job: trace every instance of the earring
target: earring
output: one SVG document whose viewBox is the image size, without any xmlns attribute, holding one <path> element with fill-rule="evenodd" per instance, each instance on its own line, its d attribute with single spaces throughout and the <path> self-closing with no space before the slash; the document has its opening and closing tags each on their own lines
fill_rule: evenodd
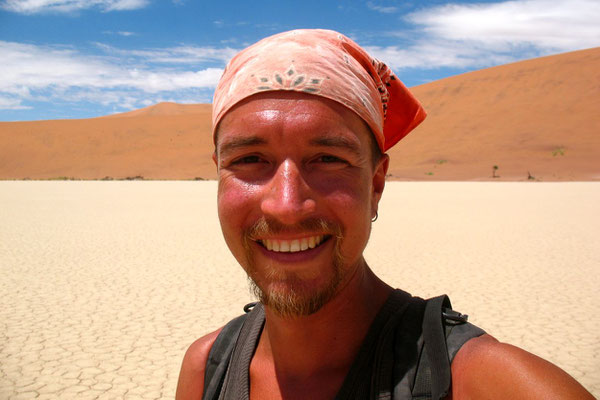
<svg viewBox="0 0 600 400">
<path fill-rule="evenodd" d="M 378 213 L 376 210 L 376 214 L 375 217 L 373 217 L 371 221 L 374 222 L 378 219 Z"/>
</svg>

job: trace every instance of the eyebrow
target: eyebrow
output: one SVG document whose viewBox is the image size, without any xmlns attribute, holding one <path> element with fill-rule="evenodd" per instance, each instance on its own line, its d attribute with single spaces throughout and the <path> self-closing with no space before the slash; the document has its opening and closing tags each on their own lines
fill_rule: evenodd
<svg viewBox="0 0 600 400">
<path fill-rule="evenodd" d="M 218 146 L 218 153 L 223 154 L 233 151 L 237 149 L 251 146 L 255 146 L 265 144 L 268 142 L 266 140 L 257 136 L 249 136 L 251 137 L 235 138 L 228 141 L 223 144 Z"/>
<path fill-rule="evenodd" d="M 313 139 L 310 142 L 311 145 L 346 149 L 351 152 L 358 157 L 362 156 L 361 145 L 355 141 L 344 137 L 336 136 L 330 137 L 321 137 Z"/>
<path fill-rule="evenodd" d="M 347 150 L 359 157 L 362 156 L 361 145 L 355 141 L 343 137 L 335 136 L 329 137 L 320 137 L 311 139 L 309 143 L 314 146 L 335 148 L 339 148 Z M 268 143 L 266 139 L 256 136 L 249 136 L 251 137 L 235 138 L 224 143 L 218 146 L 218 154 L 226 154 L 240 148 L 262 145 Z"/>
</svg>

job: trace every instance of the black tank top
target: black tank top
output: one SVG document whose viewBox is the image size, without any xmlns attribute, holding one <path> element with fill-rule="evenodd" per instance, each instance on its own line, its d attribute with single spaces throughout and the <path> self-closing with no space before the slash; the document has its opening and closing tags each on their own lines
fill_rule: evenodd
<svg viewBox="0 0 600 400">
<path fill-rule="evenodd" d="M 394 290 L 377 314 L 337 395 L 335 400 L 358 399 L 432 399 L 432 382 L 438 380 L 431 371 L 437 368 L 431 368 L 427 350 L 436 346 L 425 346 L 424 319 L 428 301 L 410 295 L 400 290 Z M 208 359 L 203 400 L 249 400 L 249 367 L 264 325 L 265 317 L 262 305 L 258 304 L 247 314 L 231 322 L 227 333 L 221 333 L 215 342 Z M 463 321 L 460 313 L 445 314 L 443 319 L 438 305 L 441 336 L 447 349 L 443 355 L 442 361 L 448 362 L 444 375 L 450 374 L 449 364 L 458 350 L 467 340 L 482 335 L 484 331 Z M 436 397 L 441 398 L 448 393 L 450 382 L 446 375 L 447 383 L 442 383 L 443 387 Z M 234 336 L 239 332 L 237 339 L 225 341 L 222 336 Z"/>
</svg>

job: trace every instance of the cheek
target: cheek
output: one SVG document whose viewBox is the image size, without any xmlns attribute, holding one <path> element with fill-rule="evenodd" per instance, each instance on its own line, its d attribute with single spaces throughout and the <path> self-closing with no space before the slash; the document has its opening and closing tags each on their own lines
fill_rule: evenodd
<svg viewBox="0 0 600 400">
<path fill-rule="evenodd" d="M 253 197 L 255 197 L 257 192 L 257 188 L 256 186 L 240 180 L 228 175 L 223 175 L 219 177 L 217 198 L 219 214 L 236 214 L 236 209 L 240 208 L 252 201 Z"/>
<path fill-rule="evenodd" d="M 363 199 L 363 202 L 357 202 L 349 198 L 342 212 L 338 214 L 338 218 L 342 222 L 343 230 L 343 238 L 339 249 L 342 256 L 346 263 L 350 265 L 355 265 L 361 258 L 369 240 L 371 229 L 370 215 L 366 206 L 366 200 Z"/>
<path fill-rule="evenodd" d="M 372 202 L 371 187 L 366 177 L 348 176 L 350 177 L 337 177 L 330 179 L 315 179 L 312 186 L 319 192 L 321 196 L 329 201 L 330 207 L 344 219 L 353 218 L 361 218 L 364 212 L 370 214 L 371 202 Z"/>
<path fill-rule="evenodd" d="M 248 214 L 251 213 L 254 200 L 256 196 L 256 188 L 251 185 L 242 183 L 233 179 L 225 178 L 219 179 L 217 199 L 218 213 L 222 229 L 228 244 L 230 240 L 236 237 L 241 238 L 242 231 L 246 227 Z"/>
<path fill-rule="evenodd" d="M 254 208 L 256 193 L 256 189 L 248 185 L 242 184 L 233 179 L 227 179 L 221 178 L 219 181 L 217 199 L 218 212 L 222 233 L 225 240 L 226 244 L 234 257 L 244 269 L 248 269 L 247 260 L 248 255 L 244 246 L 243 231 L 251 225 L 251 216 Z"/>
<path fill-rule="evenodd" d="M 328 191 L 324 194 L 324 198 L 328 200 L 328 209 L 335 214 L 342 226 L 345 242 L 354 248 L 361 249 L 365 245 L 370 233 L 371 206 L 372 198 L 369 187 L 363 180 L 355 178 L 343 184 L 339 180 L 328 183 L 326 181 L 323 186 Z"/>
</svg>

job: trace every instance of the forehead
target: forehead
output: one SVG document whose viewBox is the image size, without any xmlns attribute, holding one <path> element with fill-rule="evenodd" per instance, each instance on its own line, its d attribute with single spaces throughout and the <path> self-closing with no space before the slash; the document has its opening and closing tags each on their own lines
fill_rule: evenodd
<svg viewBox="0 0 600 400">
<path fill-rule="evenodd" d="M 248 98 L 239 103 L 226 113 L 218 125 L 215 136 L 217 151 L 225 143 L 236 138 L 247 136 L 258 136 L 267 141 L 286 132 L 301 134 L 303 138 L 313 138 L 317 136 L 336 137 L 349 140 L 353 139 L 359 142 L 361 147 L 369 147 L 372 134 L 366 123 L 359 116 L 349 109 L 335 101 L 322 97 L 303 93 L 279 91 L 261 93 Z"/>
</svg>

